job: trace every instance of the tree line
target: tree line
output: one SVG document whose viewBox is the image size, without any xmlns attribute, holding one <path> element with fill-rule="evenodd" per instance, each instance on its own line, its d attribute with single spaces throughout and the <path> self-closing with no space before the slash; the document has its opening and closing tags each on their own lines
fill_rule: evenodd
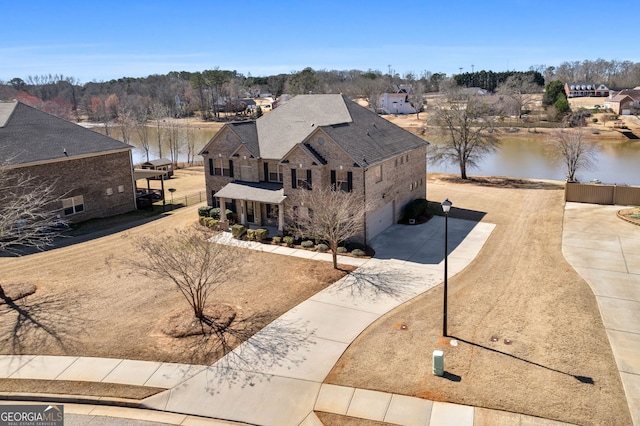
<svg viewBox="0 0 640 426">
<path fill-rule="evenodd" d="M 262 77 L 245 76 L 234 70 L 221 70 L 216 68 L 199 72 L 173 71 L 163 75 L 156 74 L 137 78 L 125 77 L 104 82 L 92 82 L 81 84 L 77 78 L 56 74 L 29 76 L 25 79 L 15 77 L 7 81 L 0 81 L 0 99 L 17 99 L 51 113 L 69 119 L 87 119 L 99 122 L 114 120 L 120 115 L 139 121 L 162 117 L 189 117 L 199 112 L 204 119 L 221 120 L 223 112 L 232 112 L 241 115 L 247 113 L 239 99 L 267 92 L 276 98 L 283 94 L 322 93 L 342 93 L 348 96 L 365 98 L 373 108 L 382 93 L 395 90 L 400 86 L 409 85 L 418 97 L 425 93 L 438 92 L 445 86 L 478 87 L 494 93 L 509 77 L 518 76 L 542 87 L 552 81 L 603 83 L 611 87 L 634 87 L 640 84 L 640 62 L 596 59 L 561 63 L 557 66 L 536 65 L 525 71 L 496 72 L 484 70 L 470 73 L 461 73 L 449 77 L 444 73 L 425 71 L 418 73 L 411 72 L 401 75 L 390 68 L 388 74 L 377 70 L 315 70 L 309 67 L 299 71 Z"/>
</svg>

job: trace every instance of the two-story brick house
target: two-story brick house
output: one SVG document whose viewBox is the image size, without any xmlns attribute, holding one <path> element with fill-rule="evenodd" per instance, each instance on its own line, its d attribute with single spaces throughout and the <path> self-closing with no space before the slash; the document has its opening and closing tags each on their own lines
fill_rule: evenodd
<svg viewBox="0 0 640 426">
<path fill-rule="evenodd" d="M 295 200 L 297 190 L 332 186 L 339 190 L 360 192 L 371 209 L 367 212 L 360 239 L 365 242 L 398 220 L 406 204 L 412 200 L 426 196 L 426 157 L 428 142 L 380 117 L 375 113 L 359 105 L 342 95 L 323 94 L 319 95 L 299 95 L 256 121 L 227 123 L 205 146 L 200 153 L 204 158 L 208 201 L 210 205 L 226 207 L 236 212 L 242 224 L 260 226 L 277 226 L 281 233 L 285 228 L 285 210 L 299 207 Z"/>
<path fill-rule="evenodd" d="M 135 186 L 132 162 L 131 146 L 19 102 L 0 102 L 0 166 L 13 172 L 25 174 L 36 180 L 55 184 L 56 194 L 61 200 L 54 207 L 62 219 L 71 222 L 76 222 L 124 213 L 136 209 Z"/>
</svg>

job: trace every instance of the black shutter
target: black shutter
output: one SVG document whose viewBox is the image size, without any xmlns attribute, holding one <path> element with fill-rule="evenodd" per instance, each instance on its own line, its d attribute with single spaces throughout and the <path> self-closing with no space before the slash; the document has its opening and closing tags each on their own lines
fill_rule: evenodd
<svg viewBox="0 0 640 426">
<path fill-rule="evenodd" d="M 296 169 L 291 169 L 291 187 L 295 189 L 296 187 L 297 189 L 297 184 Z"/>
<path fill-rule="evenodd" d="M 233 160 L 229 160 L 229 176 L 233 178 L 234 176 Z"/>
<path fill-rule="evenodd" d="M 352 192 L 352 188 L 353 174 L 352 172 L 348 172 L 347 175 L 347 192 Z"/>
<path fill-rule="evenodd" d="M 209 163 L 209 171 L 210 175 L 214 175 L 214 170 L 213 159 L 210 158 L 208 161 Z"/>
<path fill-rule="evenodd" d="M 336 183 L 336 172 L 335 170 L 331 170 L 331 187 L 333 191 L 337 190 Z"/>
<path fill-rule="evenodd" d="M 312 188 L 312 172 L 309 168 L 307 171 L 307 189 L 311 190 Z"/>
<path fill-rule="evenodd" d="M 269 172 L 268 163 L 265 162 L 263 165 L 264 175 L 264 181 L 268 182 L 270 180 L 269 177 Z"/>
</svg>

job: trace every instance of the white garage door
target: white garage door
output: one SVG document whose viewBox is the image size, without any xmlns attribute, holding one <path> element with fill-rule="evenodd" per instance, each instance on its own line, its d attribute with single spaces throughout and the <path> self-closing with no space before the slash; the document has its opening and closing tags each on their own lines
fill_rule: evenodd
<svg viewBox="0 0 640 426">
<path fill-rule="evenodd" d="M 367 214 L 367 241 L 369 241 L 388 227 L 393 224 L 393 202 L 390 202 L 378 209 Z"/>
</svg>

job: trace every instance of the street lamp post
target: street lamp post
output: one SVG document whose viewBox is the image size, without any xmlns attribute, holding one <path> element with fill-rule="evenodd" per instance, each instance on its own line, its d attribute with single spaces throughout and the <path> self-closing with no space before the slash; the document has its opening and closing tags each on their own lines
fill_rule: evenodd
<svg viewBox="0 0 640 426">
<path fill-rule="evenodd" d="M 444 256 L 444 294 L 443 317 L 443 337 L 447 337 L 447 307 L 448 285 L 447 281 L 448 275 L 448 216 L 452 203 L 447 197 L 441 204 L 445 217 L 445 233 Z"/>
</svg>

